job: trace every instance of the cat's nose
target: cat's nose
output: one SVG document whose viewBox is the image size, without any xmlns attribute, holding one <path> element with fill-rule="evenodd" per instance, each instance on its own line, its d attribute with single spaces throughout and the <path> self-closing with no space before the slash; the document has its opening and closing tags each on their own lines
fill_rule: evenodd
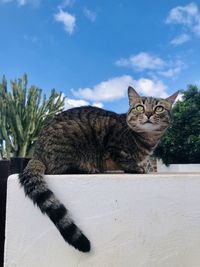
<svg viewBox="0 0 200 267">
<path fill-rule="evenodd" d="M 145 114 L 149 120 L 149 118 L 154 114 L 151 112 L 146 112 Z"/>
</svg>

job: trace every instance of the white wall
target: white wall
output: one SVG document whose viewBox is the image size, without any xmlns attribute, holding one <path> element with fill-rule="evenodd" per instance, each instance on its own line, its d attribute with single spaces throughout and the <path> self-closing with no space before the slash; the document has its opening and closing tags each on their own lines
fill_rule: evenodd
<svg viewBox="0 0 200 267">
<path fill-rule="evenodd" d="M 166 165 L 161 162 L 163 161 L 157 161 L 157 172 L 161 173 L 168 172 L 184 172 L 188 173 L 188 172 L 190 173 L 195 172 L 200 173 L 200 164 L 171 164 L 168 166 L 166 166 Z"/>
<path fill-rule="evenodd" d="M 5 267 L 200 267 L 200 173 L 198 174 L 191 174 L 177 175 L 173 174 L 141 175 L 120 174 L 92 175 L 46 176 L 49 186 L 70 210 L 74 219 L 91 241 L 92 245 L 92 252 L 88 254 L 81 253 L 65 243 L 52 223 L 33 205 L 29 199 L 24 197 L 23 191 L 19 186 L 16 174 L 10 177 L 8 183 L 5 263 Z"/>
</svg>

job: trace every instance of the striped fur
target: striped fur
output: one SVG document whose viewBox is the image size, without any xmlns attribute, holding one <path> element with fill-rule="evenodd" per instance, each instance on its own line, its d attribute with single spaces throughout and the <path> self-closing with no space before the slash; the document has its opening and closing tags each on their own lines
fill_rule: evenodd
<svg viewBox="0 0 200 267">
<path fill-rule="evenodd" d="M 20 182 L 24 189 L 26 195 L 30 197 L 33 201 L 40 209 L 44 213 L 48 215 L 51 220 L 55 225 L 58 229 L 66 242 L 83 252 L 88 252 L 90 249 L 90 242 L 83 234 L 75 224 L 69 215 L 67 210 L 64 205 L 60 203 L 60 202 L 55 196 L 51 190 L 49 190 L 47 184 L 43 178 L 42 174 L 44 174 L 45 167 L 42 162 L 34 159 L 29 162 L 27 167 L 22 174 L 19 175 Z"/>
<path fill-rule="evenodd" d="M 58 229 L 66 242 L 83 252 L 90 252 L 90 242 L 75 224 L 69 215 L 68 210 L 59 201 L 48 187 L 43 177 L 44 174 L 92 173 L 98 173 L 117 168 L 123 170 L 128 173 L 144 173 L 143 163 L 156 146 L 168 125 L 170 120 L 170 114 L 172 105 L 177 95 L 177 93 L 166 99 L 160 99 L 149 97 L 140 97 L 134 89 L 129 87 L 128 92 L 130 109 L 127 114 L 118 114 L 98 108 L 89 106 L 70 109 L 61 113 L 56 116 L 44 127 L 39 136 L 35 149 L 34 155 L 23 172 L 19 176 L 20 183 L 24 188 L 25 193 L 40 209 L 44 213 L 48 216 Z M 159 106 L 163 106 L 163 111 L 158 115 L 154 109 Z M 142 106 L 143 112 L 138 111 L 138 105 Z"/>
</svg>

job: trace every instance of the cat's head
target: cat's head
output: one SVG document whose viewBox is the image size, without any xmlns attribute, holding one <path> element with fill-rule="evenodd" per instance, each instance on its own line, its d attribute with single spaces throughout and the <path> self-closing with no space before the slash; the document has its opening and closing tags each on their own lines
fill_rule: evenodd
<svg viewBox="0 0 200 267">
<path fill-rule="evenodd" d="M 168 126 L 170 121 L 171 113 L 172 106 L 175 100 L 178 95 L 178 91 L 165 99 L 158 98 L 152 97 L 142 97 L 130 86 L 128 89 L 129 106 L 129 110 L 127 114 L 127 122 L 128 126 L 136 132 L 145 132 L 164 131 Z"/>
</svg>

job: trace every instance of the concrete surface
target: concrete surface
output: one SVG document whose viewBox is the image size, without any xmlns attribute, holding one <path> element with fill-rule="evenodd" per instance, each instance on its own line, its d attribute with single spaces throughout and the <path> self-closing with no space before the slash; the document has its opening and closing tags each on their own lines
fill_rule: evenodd
<svg viewBox="0 0 200 267">
<path fill-rule="evenodd" d="M 55 227 L 46 216 L 42 215 L 38 208 L 34 206 L 30 200 L 24 196 L 24 192 L 19 186 L 16 174 L 9 177 L 8 185 L 7 206 L 5 267 L 200 267 L 200 173 L 196 174 L 173 174 L 141 175 L 119 174 L 45 176 L 49 186 L 69 209 L 74 219 L 91 241 L 93 250 L 88 254 L 83 254 L 66 244 Z"/>
<path fill-rule="evenodd" d="M 157 164 L 157 172 L 162 173 L 170 172 L 175 173 L 173 172 L 190 173 L 196 172 L 194 173 L 200 173 L 200 164 L 171 164 L 168 166 L 167 166 L 160 161 L 158 161 Z"/>
</svg>

